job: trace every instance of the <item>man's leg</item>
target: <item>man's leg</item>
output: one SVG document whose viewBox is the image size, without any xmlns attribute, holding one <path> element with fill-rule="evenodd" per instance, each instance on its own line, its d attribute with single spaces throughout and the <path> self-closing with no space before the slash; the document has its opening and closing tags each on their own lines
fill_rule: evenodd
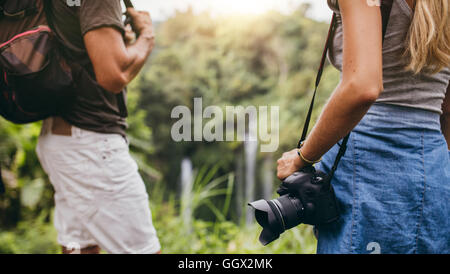
<svg viewBox="0 0 450 274">
<path fill-rule="evenodd" d="M 96 193 L 95 197 L 97 205 L 97 210 L 88 221 L 84 222 L 86 228 L 97 241 L 99 245 L 109 253 L 127 253 L 152 254 L 160 252 L 160 244 L 154 227 L 152 221 L 152 217 L 149 205 L 149 201 L 145 185 L 138 171 L 138 166 L 134 160 L 130 155 L 127 142 L 119 135 L 101 135 L 97 135 L 98 140 L 95 167 L 101 171 L 98 181 L 102 182 L 101 187 Z"/>
<path fill-rule="evenodd" d="M 40 149 L 47 167 L 48 173 L 57 193 L 62 193 L 67 204 L 68 210 L 76 216 L 70 222 L 58 227 L 58 222 L 54 220 L 61 238 L 65 235 L 64 228 L 72 228 L 76 227 L 81 231 L 79 235 L 89 235 L 98 246 L 110 253 L 158 253 L 161 247 L 152 223 L 148 199 L 144 184 L 138 172 L 137 165 L 129 154 L 128 145 L 120 135 L 100 134 L 74 128 L 74 135 L 69 137 L 52 136 L 42 144 Z M 59 214 L 59 220 L 67 219 L 67 213 Z M 84 243 L 79 249 L 91 246 Z M 59 242 L 67 248 L 69 243 Z"/>
<path fill-rule="evenodd" d="M 60 193 L 55 193 L 55 200 L 54 223 L 56 229 L 58 232 L 58 242 L 62 247 L 63 254 L 100 254 L 100 248 L 97 244 L 96 240 L 91 236 L 89 232 L 81 223 L 76 214 L 70 206 L 66 199 L 64 199 Z"/>
<path fill-rule="evenodd" d="M 54 143 L 55 139 L 52 139 L 52 134 L 53 118 L 49 118 L 43 122 L 41 133 L 38 144 L 36 148 L 37 155 L 42 167 L 49 176 L 55 191 L 54 200 L 55 204 L 54 219 L 54 224 L 58 234 L 58 242 L 62 247 L 63 254 L 94 254 L 100 252 L 100 249 L 97 245 L 96 241 L 91 236 L 88 231 L 84 229 L 74 210 L 70 205 L 66 197 L 63 182 L 59 180 L 55 179 L 54 164 L 51 158 L 54 149 L 58 149 L 58 143 L 62 141 L 70 140 L 70 134 L 65 137 L 62 137 Z"/>
<path fill-rule="evenodd" d="M 84 248 L 80 250 L 74 249 L 68 249 L 68 248 L 63 246 L 62 249 L 62 253 L 65 254 L 100 254 L 100 247 L 96 246 L 92 246 Z"/>
</svg>

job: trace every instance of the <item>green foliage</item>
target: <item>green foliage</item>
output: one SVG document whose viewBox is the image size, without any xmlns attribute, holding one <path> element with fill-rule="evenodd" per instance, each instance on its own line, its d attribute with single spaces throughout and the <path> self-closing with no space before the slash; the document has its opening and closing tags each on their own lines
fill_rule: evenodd
<svg viewBox="0 0 450 274">
<path fill-rule="evenodd" d="M 230 201 L 234 185 L 233 174 L 217 177 L 218 165 L 212 167 L 206 166 L 195 172 L 191 195 L 182 196 L 180 200 L 171 199 L 167 202 L 163 202 L 160 197 L 156 197 L 154 193 L 161 194 L 161 190 L 149 191 L 154 194 L 150 198 L 152 204 L 153 218 L 164 253 L 173 254 L 207 254 L 226 253 L 231 254 L 244 253 L 248 254 L 279 253 L 315 253 L 316 241 L 312 233 L 312 226 L 301 226 L 290 230 L 283 234 L 280 239 L 266 247 L 262 246 L 258 240 L 261 229 L 258 225 L 242 226 L 226 220 L 230 208 Z M 206 221 L 200 218 L 198 213 L 204 206 L 215 215 L 214 221 Z M 191 222 L 187 224 L 185 214 L 188 206 L 193 218 Z M 217 197 L 224 197 L 223 206 L 218 206 Z"/>
<path fill-rule="evenodd" d="M 192 108 L 194 97 L 202 97 L 204 107 L 212 105 L 221 107 L 230 106 L 280 106 L 280 153 L 290 149 L 296 144 L 312 94 L 313 86 L 328 26 L 305 17 L 305 8 L 300 9 L 288 15 L 272 12 L 259 16 L 212 18 L 207 14 L 196 15 L 189 11 L 181 13 L 161 24 L 157 32 L 157 48 L 145 70 L 138 80 L 141 88 L 140 107 L 147 109 L 146 123 L 153 129 L 154 142 L 158 144 L 152 157 L 162 174 L 164 182 L 174 189 L 178 178 L 179 163 L 183 157 L 190 156 L 197 167 L 209 163 L 222 161 L 225 174 L 232 169 L 235 156 L 240 147 L 233 143 L 218 143 L 210 144 L 203 142 L 174 143 L 171 137 L 171 127 L 175 121 L 171 117 L 171 111 L 175 106 L 184 105 Z M 314 115 L 318 116 L 321 106 L 337 84 L 339 72 L 327 66 L 321 86 Z"/>
<path fill-rule="evenodd" d="M 183 222 L 179 216 L 174 216 L 165 211 L 166 215 L 155 215 L 154 222 L 163 247 L 163 253 L 170 254 L 221 254 L 225 253 L 232 254 L 286 254 L 291 253 L 310 254 L 315 253 L 316 247 L 316 242 L 312 233 L 311 227 L 303 226 L 290 230 L 285 233 L 275 242 L 265 247 L 260 244 L 258 239 L 261 228 L 256 225 L 248 227 L 242 227 L 232 222 L 211 222 L 200 220 L 194 220 L 192 228 L 192 233 L 187 233 L 183 228 Z M 166 208 L 169 212 L 172 209 Z"/>
<path fill-rule="evenodd" d="M 301 226 L 285 232 L 278 240 L 266 247 L 262 246 L 257 239 L 261 230 L 258 226 L 242 227 L 232 222 L 211 222 L 195 219 L 192 225 L 192 233 L 186 233 L 181 216 L 177 212 L 175 205 L 169 202 L 157 205 L 152 202 L 153 219 L 165 254 L 248 254 L 286 254 L 293 253 L 310 254 L 315 253 L 316 243 L 310 226 Z M 51 254 L 60 253 L 61 249 L 56 240 L 57 233 L 52 224 L 40 218 L 34 220 L 22 221 L 14 231 L 0 232 L 0 254 Z"/>
<path fill-rule="evenodd" d="M 161 194 L 163 190 L 156 184 L 150 192 L 150 197 L 154 223 L 163 248 L 163 253 L 170 254 L 220 254 L 227 253 L 231 254 L 242 253 L 254 254 L 271 253 L 314 253 L 316 244 L 312 234 L 311 227 L 304 226 L 293 229 L 283 234 L 281 238 L 267 247 L 263 247 L 257 240 L 261 229 L 255 224 L 247 228 L 226 220 L 233 186 L 233 174 L 215 178 L 217 168 L 204 167 L 196 174 L 193 187 L 193 195 L 189 197 L 183 197 L 180 201 L 173 199 L 163 201 Z M 60 253 L 61 248 L 56 241 L 56 230 L 43 214 L 36 218 L 20 222 L 13 231 L 5 232 L 0 232 L 0 254 L 49 254 Z M 196 217 L 196 212 L 204 206 L 217 216 L 215 221 L 206 221 Z M 193 218 L 191 223 L 187 226 L 183 213 L 187 203 L 192 207 Z M 215 206 L 214 198 L 225 196 L 225 201 L 222 207 Z"/>
<path fill-rule="evenodd" d="M 57 234 L 53 224 L 44 219 L 48 218 L 43 214 L 31 220 L 20 222 L 14 230 L 6 232 L 0 232 L 0 254 L 51 254 L 60 253 L 61 248 L 56 241 Z"/>
<path fill-rule="evenodd" d="M 196 15 L 192 11 L 182 12 L 158 26 L 156 48 L 144 70 L 130 86 L 128 94 L 129 120 L 129 136 L 132 154 L 138 163 L 149 193 L 154 222 L 165 253 L 314 253 L 316 242 L 310 226 L 300 226 L 284 233 L 279 240 L 266 247 L 261 246 L 258 240 L 260 229 L 256 224 L 245 226 L 240 223 L 238 211 L 245 207 L 246 201 L 236 207 L 236 191 L 242 187 L 237 180 L 237 161 L 242 158 L 243 148 L 241 142 L 217 143 L 193 142 L 175 143 L 170 136 L 171 128 L 175 121 L 169 117 L 174 106 L 185 105 L 192 108 L 193 97 L 202 97 L 204 106 L 215 105 L 223 108 L 230 105 L 280 106 L 280 150 L 269 157 L 273 162 L 282 152 L 290 149 L 296 144 L 311 97 L 315 76 L 328 25 L 305 18 L 305 6 L 289 15 L 272 12 L 259 16 L 214 18 L 207 13 Z M 0 198 L 0 253 L 57 253 L 61 251 L 56 241 L 56 232 L 52 225 L 53 199 L 53 190 L 47 177 L 40 166 L 34 151 L 39 134 L 40 123 L 17 127 L 0 119 L 0 161 L 7 186 L 7 194 Z M 180 161 L 188 156 L 197 168 L 191 195 L 185 197 L 179 193 Z M 339 81 L 339 73 L 328 65 L 324 74 L 313 119 L 319 115 L 320 108 Z M 186 224 L 185 208 L 190 208 L 192 215 L 190 223 Z M 260 154 L 257 162 L 268 156 Z"/>
</svg>

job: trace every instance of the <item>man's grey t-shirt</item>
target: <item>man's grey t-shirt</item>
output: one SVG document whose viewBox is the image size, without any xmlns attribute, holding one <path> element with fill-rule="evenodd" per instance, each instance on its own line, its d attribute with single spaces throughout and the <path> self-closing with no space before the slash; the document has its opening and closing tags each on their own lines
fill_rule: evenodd
<svg viewBox="0 0 450 274">
<path fill-rule="evenodd" d="M 69 6 L 67 0 L 52 0 L 53 27 L 62 41 L 67 54 L 69 58 L 81 63 L 83 63 L 83 67 L 89 76 L 95 81 L 95 74 L 84 44 L 83 36 L 90 31 L 102 27 L 112 27 L 124 34 L 124 26 L 122 20 L 122 9 L 120 0 L 81 0 L 81 6 Z M 126 120 L 126 108 L 125 104 L 126 91 L 124 90 L 121 94 L 117 95 L 107 91 L 99 87 L 94 88 L 86 81 L 82 81 L 81 86 L 77 89 L 79 93 L 72 108 L 60 116 L 73 125 L 83 129 L 101 133 L 115 133 L 125 136 L 125 131 L 127 127 Z"/>
<path fill-rule="evenodd" d="M 448 67 L 436 74 L 431 75 L 424 73 L 420 73 L 416 75 L 410 71 L 406 71 L 407 60 L 404 56 L 409 29 L 413 18 L 413 12 L 405 0 L 394 1 L 383 47 L 383 73 L 384 89 L 377 101 L 379 103 L 389 104 L 426 110 L 442 114 L 442 106 L 450 79 L 450 70 Z M 335 36 L 333 40 L 333 45 L 329 55 L 330 60 L 335 67 L 342 71 L 343 55 L 343 26 L 340 18 L 340 14 L 337 0 L 328 0 L 328 5 L 338 16 L 338 24 Z"/>
</svg>

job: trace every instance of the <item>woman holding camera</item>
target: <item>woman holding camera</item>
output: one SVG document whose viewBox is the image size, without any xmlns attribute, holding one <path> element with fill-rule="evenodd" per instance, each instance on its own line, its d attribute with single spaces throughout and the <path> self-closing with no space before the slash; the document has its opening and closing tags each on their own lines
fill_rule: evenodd
<svg viewBox="0 0 450 274">
<path fill-rule="evenodd" d="M 339 149 L 338 141 L 351 132 L 347 152 L 341 161 L 332 181 L 339 203 L 341 218 L 333 223 L 316 227 L 318 234 L 318 253 L 450 253 L 450 94 L 449 90 L 450 72 L 450 0 L 394 0 L 389 23 L 383 44 L 382 23 L 379 7 L 375 0 L 328 0 L 329 7 L 337 14 L 338 23 L 329 57 L 333 65 L 342 72 L 341 81 L 325 107 L 318 121 L 301 149 L 284 153 L 278 161 L 278 178 L 283 179 L 295 172 L 322 159 L 317 169 L 329 173 Z"/>
</svg>

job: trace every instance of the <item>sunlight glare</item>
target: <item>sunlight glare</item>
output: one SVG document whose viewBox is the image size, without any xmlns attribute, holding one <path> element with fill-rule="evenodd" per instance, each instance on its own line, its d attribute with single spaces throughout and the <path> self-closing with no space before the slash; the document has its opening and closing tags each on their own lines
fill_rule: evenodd
<svg viewBox="0 0 450 274">
<path fill-rule="evenodd" d="M 214 0 L 212 1 L 207 1 L 210 6 L 210 10 L 216 13 L 233 14 L 260 14 L 266 12 L 270 10 L 279 8 L 281 0 Z"/>
<path fill-rule="evenodd" d="M 311 15 L 317 19 L 324 20 L 328 20 L 331 14 L 331 12 L 327 6 L 327 1 L 307 0 L 132 0 L 135 5 L 138 9 L 150 11 L 153 18 L 157 21 L 163 21 L 174 15 L 176 11 L 185 11 L 190 7 L 197 13 L 207 11 L 214 15 L 259 15 L 271 10 L 276 10 L 284 13 L 288 13 L 294 10 L 302 3 L 310 3 L 313 7 Z"/>
</svg>

